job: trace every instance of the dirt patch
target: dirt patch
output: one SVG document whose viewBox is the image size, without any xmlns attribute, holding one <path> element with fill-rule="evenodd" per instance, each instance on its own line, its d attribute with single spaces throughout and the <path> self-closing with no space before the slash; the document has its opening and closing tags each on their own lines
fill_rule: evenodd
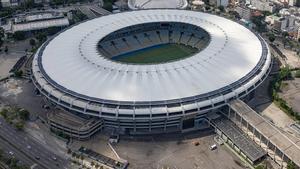
<svg viewBox="0 0 300 169">
<path fill-rule="evenodd" d="M 12 96 L 16 96 L 21 93 L 22 93 L 22 87 L 19 85 L 20 81 L 21 80 L 14 79 L 10 79 L 4 83 L 0 86 L 0 88 L 3 88 L 4 92 L 2 92 L 1 96 L 4 97 Z"/>
<path fill-rule="evenodd" d="M 287 101 L 288 105 L 291 106 L 294 111 L 300 113 L 300 78 L 295 78 L 295 79 L 282 82 L 285 84 L 282 86 L 281 87 L 281 92 L 279 94 L 283 99 Z"/>
</svg>

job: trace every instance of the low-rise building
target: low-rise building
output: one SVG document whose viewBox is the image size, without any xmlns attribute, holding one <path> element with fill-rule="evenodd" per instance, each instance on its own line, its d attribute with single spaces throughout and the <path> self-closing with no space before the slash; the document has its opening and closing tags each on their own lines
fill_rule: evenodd
<svg viewBox="0 0 300 169">
<path fill-rule="evenodd" d="M 289 27 L 290 23 L 289 24 L 289 19 L 285 17 L 273 15 L 271 15 L 266 17 L 265 22 L 270 26 L 268 27 L 276 32 L 280 32 L 287 31 Z"/>
<path fill-rule="evenodd" d="M 49 12 L 44 12 L 30 13 L 22 14 L 15 16 L 11 22 L 11 27 L 10 32 L 15 33 L 13 32 L 22 31 L 30 31 L 43 29 L 51 27 L 65 27 L 69 25 L 69 21 L 68 18 L 63 15 L 63 13 L 48 11 Z"/>
<path fill-rule="evenodd" d="M 1 3 L 2 7 L 14 7 L 19 5 L 20 3 L 20 1 L 18 0 L 1 0 Z"/>
<path fill-rule="evenodd" d="M 71 138 L 82 140 L 88 139 L 94 134 L 100 130 L 102 129 L 102 124 L 103 124 L 102 120 L 93 118 L 84 118 L 65 111 L 56 111 L 48 114 L 47 117 L 48 124 L 51 131 L 58 134 L 59 135 L 65 135 Z"/>
<path fill-rule="evenodd" d="M 251 0 L 251 6 L 249 6 L 250 8 L 255 9 L 262 11 L 267 11 L 273 13 L 275 11 L 276 7 L 276 5 L 274 4 L 275 3 L 268 0 Z"/>
<path fill-rule="evenodd" d="M 229 2 L 229 0 L 209 0 L 209 4 L 212 5 L 219 7 L 220 6 L 224 6 L 224 7 L 228 6 Z"/>
<path fill-rule="evenodd" d="M 252 14 L 252 10 L 246 6 L 237 6 L 235 9 L 237 13 L 238 13 L 241 18 L 249 21 L 252 15 L 251 12 Z"/>
</svg>

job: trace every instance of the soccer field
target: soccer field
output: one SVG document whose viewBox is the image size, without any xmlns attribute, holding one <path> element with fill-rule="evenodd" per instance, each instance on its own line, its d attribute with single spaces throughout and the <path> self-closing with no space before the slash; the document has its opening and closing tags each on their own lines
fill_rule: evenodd
<svg viewBox="0 0 300 169">
<path fill-rule="evenodd" d="M 162 44 L 164 45 L 160 45 L 143 49 L 131 52 L 114 57 L 111 59 L 118 61 L 127 63 L 142 64 L 153 64 L 158 63 L 167 62 L 179 59 L 185 58 L 197 52 L 199 50 L 198 49 L 183 45 L 175 44 Z"/>
</svg>

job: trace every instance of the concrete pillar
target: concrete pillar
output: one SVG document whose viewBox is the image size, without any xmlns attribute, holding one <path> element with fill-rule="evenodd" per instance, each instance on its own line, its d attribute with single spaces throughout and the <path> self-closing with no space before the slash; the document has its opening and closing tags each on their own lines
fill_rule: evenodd
<svg viewBox="0 0 300 169">
<path fill-rule="evenodd" d="M 282 160 L 280 165 L 283 166 L 283 162 L 284 154 L 282 151 L 282 155 L 281 160 Z"/>
<path fill-rule="evenodd" d="M 266 146 L 267 146 L 266 150 L 268 153 L 269 148 L 269 146 L 268 148 L 270 140 L 268 139 L 267 138 L 267 142 Z"/>
<path fill-rule="evenodd" d="M 240 128 L 242 129 L 243 126 L 242 121 L 243 119 L 241 115 L 240 118 Z"/>
<path fill-rule="evenodd" d="M 234 110 L 235 115 L 234 113 L 234 120 L 236 120 L 236 116 L 237 114 Z"/>
<path fill-rule="evenodd" d="M 277 147 L 274 145 L 274 160 L 276 163 L 276 159 L 275 159 Z"/>
<path fill-rule="evenodd" d="M 260 133 L 259 142 L 260 148 L 261 146 L 261 142 L 262 142 L 261 138 L 262 136 L 260 132 L 259 135 Z"/>
<path fill-rule="evenodd" d="M 165 119 L 164 124 L 164 131 L 166 131 L 166 127 L 167 123 L 166 125 L 167 119 Z"/>
</svg>

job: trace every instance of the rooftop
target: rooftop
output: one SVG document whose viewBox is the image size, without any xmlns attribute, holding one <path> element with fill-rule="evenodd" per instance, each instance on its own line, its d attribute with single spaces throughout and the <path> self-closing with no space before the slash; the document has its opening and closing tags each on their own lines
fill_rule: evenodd
<svg viewBox="0 0 300 169">
<path fill-rule="evenodd" d="M 247 75 L 258 67 L 258 65 L 263 55 L 263 42 L 256 35 L 246 28 L 237 23 L 224 18 L 209 14 L 191 11 L 175 10 L 145 10 L 141 11 L 132 11 L 109 15 L 94 19 L 75 26 L 61 33 L 45 45 L 39 54 L 41 59 L 39 65 L 44 70 L 43 74 L 48 76 L 53 82 L 68 90 L 84 96 L 108 100 L 128 102 L 148 102 L 180 99 L 208 93 L 239 82 Z M 100 39 L 101 39 L 110 33 L 132 25 L 151 22 L 161 22 L 163 21 L 189 23 L 200 27 L 206 30 L 211 36 L 211 41 L 205 49 L 188 58 L 173 62 L 160 64 L 140 65 L 124 64 L 118 63 L 105 59 L 97 50 L 96 46 Z M 269 62 L 270 58 L 265 58 Z M 267 71 L 265 69 L 259 72 Z"/>
</svg>

